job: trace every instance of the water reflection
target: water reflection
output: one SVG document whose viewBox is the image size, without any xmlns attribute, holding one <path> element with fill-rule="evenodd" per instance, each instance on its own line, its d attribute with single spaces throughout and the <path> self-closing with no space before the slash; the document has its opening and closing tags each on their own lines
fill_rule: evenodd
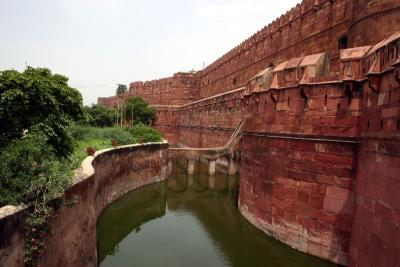
<svg viewBox="0 0 400 267">
<path fill-rule="evenodd" d="M 114 203 L 103 212 L 99 219 L 97 228 L 98 236 L 98 259 L 101 266 L 247 266 L 333 266 L 332 264 L 294 250 L 287 246 L 269 237 L 251 225 L 241 216 L 236 207 L 238 192 L 238 177 L 227 176 L 219 169 L 214 177 L 207 174 L 207 165 L 199 163 L 196 167 L 197 173 L 191 176 L 186 175 L 184 162 L 175 162 L 170 178 L 164 183 L 151 185 L 132 192 Z"/>
</svg>

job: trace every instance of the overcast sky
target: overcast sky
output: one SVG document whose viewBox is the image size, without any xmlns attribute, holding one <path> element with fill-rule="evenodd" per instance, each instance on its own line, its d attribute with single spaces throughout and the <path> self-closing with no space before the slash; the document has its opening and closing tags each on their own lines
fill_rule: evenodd
<svg viewBox="0 0 400 267">
<path fill-rule="evenodd" d="M 154 79 L 171 76 L 176 72 L 202 69 L 204 63 L 208 65 L 245 39 L 297 4 L 300 0 L 282 0 L 278 1 L 260 0 L 192 0 L 180 1 L 176 0 L 162 1 L 138 0 L 0 0 L 0 70 L 12 68 L 21 71 L 25 68 L 26 64 L 30 66 L 48 67 L 55 73 L 64 74 L 70 78 L 69 84 L 81 91 L 85 104 L 95 103 L 98 96 L 109 96 L 115 93 L 117 83 L 128 84 L 132 81 Z"/>
</svg>

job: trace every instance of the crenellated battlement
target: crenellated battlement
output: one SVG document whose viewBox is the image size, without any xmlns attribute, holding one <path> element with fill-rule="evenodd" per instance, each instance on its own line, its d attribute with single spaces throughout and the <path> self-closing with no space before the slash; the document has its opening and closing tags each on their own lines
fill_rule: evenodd
<svg viewBox="0 0 400 267">
<path fill-rule="evenodd" d="M 172 77 L 152 81 L 140 82 L 131 82 L 130 87 L 132 93 L 143 97 L 152 104 L 182 104 L 219 94 L 243 86 L 255 75 L 267 67 L 273 67 L 275 63 L 314 54 L 325 53 L 329 55 L 330 77 L 338 76 L 341 71 L 339 62 L 341 49 L 373 45 L 389 35 L 399 30 L 400 20 L 400 2 L 388 0 L 368 1 L 344 0 L 304 0 L 242 42 L 204 69 L 197 72 L 185 73 L 177 73 Z M 168 96 L 175 95 L 176 99 Z M 111 99 L 108 103 L 114 103 Z"/>
<path fill-rule="evenodd" d="M 242 139 L 235 152 L 240 164 L 239 210 L 250 222 L 273 237 L 299 250 L 343 265 L 356 266 L 362 265 L 395 266 L 399 263 L 400 209 L 399 203 L 400 129 L 400 1 L 386 0 L 305 0 L 234 48 L 201 71 L 176 74 L 172 77 L 148 82 L 132 82 L 129 92 L 119 98 L 99 98 L 99 104 L 116 105 L 127 96 L 140 95 L 158 110 L 155 125 L 171 143 L 197 148 L 224 146 L 244 116 L 247 118 L 242 130 Z"/>
<path fill-rule="evenodd" d="M 202 145 L 196 143 L 203 138 L 185 138 L 192 135 L 193 131 L 214 132 L 220 132 L 220 136 L 229 136 L 243 113 L 260 114 L 249 119 L 248 128 L 255 132 L 271 132 L 275 133 L 343 138 L 360 138 L 361 132 L 367 129 L 382 132 L 389 130 L 397 132 L 399 126 L 397 108 L 388 107 L 383 113 L 385 118 L 381 120 L 376 109 L 384 108 L 390 98 L 391 103 L 396 106 L 398 94 L 397 90 L 400 70 L 399 56 L 400 48 L 400 34 L 396 33 L 373 46 L 366 46 L 341 50 L 339 61 L 339 72 L 332 75 L 330 68 L 330 55 L 326 52 L 289 59 L 275 65 L 262 70 L 246 82 L 245 86 L 185 104 L 176 106 L 164 105 L 155 106 L 160 116 L 156 123 L 157 128 L 163 125 L 174 126 L 177 130 L 174 139 L 193 147 L 206 145 L 210 146 L 223 144 L 224 138 L 218 139 L 203 140 Z M 374 118 L 366 120 L 366 116 L 361 119 L 363 110 L 374 110 Z M 174 118 L 173 122 L 167 118 Z"/>
</svg>

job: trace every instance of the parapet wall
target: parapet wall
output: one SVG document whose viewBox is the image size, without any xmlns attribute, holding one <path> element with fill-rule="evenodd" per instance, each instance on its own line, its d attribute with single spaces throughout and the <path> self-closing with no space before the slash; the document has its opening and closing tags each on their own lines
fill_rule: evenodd
<svg viewBox="0 0 400 267">
<path fill-rule="evenodd" d="M 315 84 L 302 87 L 297 86 L 292 88 L 260 92 L 248 98 L 253 104 L 248 108 L 252 115 L 248 120 L 242 138 L 241 168 L 240 173 L 241 177 L 239 207 L 244 216 L 261 229 L 272 236 L 297 249 L 340 264 L 346 264 L 352 226 L 352 218 L 355 200 L 354 189 L 359 131 L 359 114 L 356 109 L 352 110 L 351 103 L 346 96 L 343 84 L 339 83 Z"/>
<path fill-rule="evenodd" d="M 304 0 L 289 11 L 266 26 L 202 70 L 194 73 L 177 73 L 173 77 L 149 82 L 132 82 L 130 95 L 136 95 L 144 97 L 149 103 L 157 105 L 179 105 L 229 91 L 245 85 L 250 78 L 260 71 L 271 65 L 296 57 L 324 52 L 330 53 L 331 69 L 332 75 L 339 73 L 339 53 L 340 49 L 374 44 L 399 30 L 400 18 L 400 2 L 391 0 L 380 0 L 376 1 L 360 0 Z M 110 105 L 116 104 L 113 98 L 107 99 L 99 98 L 99 104 Z"/>
<path fill-rule="evenodd" d="M 303 55 L 326 52 L 331 55 L 331 69 L 333 73 L 338 72 L 339 52 L 341 48 L 354 47 L 374 44 L 399 30 L 398 26 L 400 21 L 400 5 L 399 1 L 385 0 L 374 1 L 358 0 L 344 0 L 340 1 L 324 0 L 305 0 L 246 40 L 210 65 L 200 73 L 201 79 L 200 98 L 206 97 L 244 85 L 256 73 L 272 64 Z M 342 37 L 346 37 L 347 47 L 341 47 L 339 41 Z"/>
<path fill-rule="evenodd" d="M 400 144 L 400 71 L 397 63 L 394 68 L 378 76 L 371 77 L 371 82 L 363 84 L 362 115 L 361 119 L 362 135 L 362 143 L 359 150 L 355 189 L 356 202 L 349 255 L 349 266 L 362 266 L 366 265 L 377 266 L 398 266 L 400 262 Z"/>
<path fill-rule="evenodd" d="M 129 94 L 143 97 L 149 104 L 156 105 L 180 105 L 188 103 L 198 99 L 198 80 L 196 71 L 191 73 L 176 73 L 173 77 L 152 81 L 144 82 L 134 82 L 130 84 L 129 90 Z"/>
<path fill-rule="evenodd" d="M 83 164 L 83 169 L 75 178 L 75 184 L 65 193 L 64 202 L 56 211 L 56 216 L 51 219 L 51 233 L 46 238 L 46 247 L 40 259 L 40 266 L 97 266 L 96 241 L 96 226 L 97 218 L 105 207 L 128 192 L 137 188 L 148 184 L 162 181 L 167 178 L 167 143 L 156 143 L 151 144 L 127 146 L 103 151 L 94 158 L 87 158 Z M 24 209 L 4 217 L 0 218 L 0 225 L 5 227 L 0 228 L 1 237 L 0 250 L 0 266 L 23 266 L 24 236 L 23 224 L 24 220 Z"/>
<path fill-rule="evenodd" d="M 400 266 L 400 242 L 399 173 L 400 103 L 400 2 L 388 0 L 316 0 L 306 0 L 197 74 L 199 80 L 198 97 L 196 101 L 176 106 L 169 105 L 157 106 L 158 116 L 156 126 L 173 143 L 196 147 L 217 147 L 226 143 L 239 121 L 248 116 L 239 150 L 241 179 L 239 207 L 244 216 L 262 230 L 291 246 L 305 252 L 342 264 L 353 266 Z"/>
<path fill-rule="evenodd" d="M 98 98 L 98 104 L 111 107 L 116 107 L 123 104 L 128 97 L 137 96 L 141 97 L 151 105 L 182 105 L 194 101 L 198 98 L 198 78 L 196 72 L 184 73 L 181 72 L 176 74 L 172 77 L 156 80 L 143 82 L 139 81 L 131 83 L 127 92 L 119 96 L 119 98 L 115 96 L 103 98 L 102 97 Z"/>
<path fill-rule="evenodd" d="M 174 141 L 193 147 L 217 147 L 224 144 L 245 114 L 247 118 L 240 147 L 241 165 L 240 172 L 241 180 L 239 202 L 239 207 L 244 216 L 262 230 L 296 249 L 342 264 L 356 266 L 374 262 L 379 266 L 395 266 L 399 260 L 398 235 L 400 228 L 398 198 L 399 186 L 398 173 L 400 121 L 400 34 L 396 33 L 372 46 L 358 47 L 341 51 L 338 66 L 338 73 L 332 74 L 325 62 L 331 55 L 322 53 L 294 58 L 263 70 L 249 80 L 244 87 L 177 107 L 158 107 L 159 113 L 167 112 L 158 119 L 156 125 L 160 130 L 165 125 L 164 120 L 170 119 L 169 126 L 174 127 Z"/>
<path fill-rule="evenodd" d="M 308 0 L 303 2 L 262 29 L 206 68 L 202 73 L 200 96 L 205 97 L 231 89 L 237 86 L 242 86 L 256 73 L 270 65 L 278 63 L 285 60 L 303 55 L 327 52 L 332 55 L 332 71 L 337 71 L 338 55 L 339 50 L 338 43 L 338 39 L 342 36 L 347 34 L 347 25 L 351 16 L 351 1 L 347 0 L 341 1 L 320 1 Z"/>
</svg>

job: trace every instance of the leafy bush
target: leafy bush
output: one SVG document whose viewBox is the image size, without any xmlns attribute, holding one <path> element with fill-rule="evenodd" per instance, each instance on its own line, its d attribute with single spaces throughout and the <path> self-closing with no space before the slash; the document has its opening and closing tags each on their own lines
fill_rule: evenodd
<svg viewBox="0 0 400 267">
<path fill-rule="evenodd" d="M 83 159 L 87 156 L 86 148 L 90 146 L 98 150 L 104 149 L 112 146 L 113 139 L 119 145 L 123 145 L 147 142 L 158 142 L 162 140 L 162 135 L 157 131 L 143 124 L 138 124 L 133 127 L 129 128 L 108 127 L 102 128 L 88 126 L 76 125 L 72 127 L 70 131 L 71 135 L 77 142 L 73 155 L 71 159 L 74 167 L 78 167 Z"/>
<path fill-rule="evenodd" d="M 105 130 L 103 134 L 103 137 L 110 140 L 110 145 L 112 140 L 116 140 L 119 144 L 124 145 L 137 143 L 137 141 L 136 137 L 131 134 L 126 128 L 109 128 Z"/>
<path fill-rule="evenodd" d="M 118 143 L 123 145 L 128 144 L 136 143 L 137 139 L 125 128 L 110 127 L 102 128 L 95 127 L 89 126 L 80 126 L 76 125 L 76 126 L 71 127 L 71 135 L 78 141 L 90 140 L 97 139 L 108 140 L 110 145 L 112 140 L 116 140 Z"/>
<path fill-rule="evenodd" d="M 126 120 L 130 120 L 132 123 L 132 120 L 135 124 L 139 123 L 150 124 L 155 121 L 156 117 L 156 111 L 153 107 L 149 107 L 148 103 L 142 98 L 140 97 L 129 97 L 125 102 L 125 116 Z"/>
<path fill-rule="evenodd" d="M 36 68 L 28 67 L 23 73 L 13 70 L 0 71 L 0 148 L 7 146 L 9 142 L 22 137 L 25 130 L 31 131 L 35 127 L 43 132 L 48 137 L 48 142 L 53 148 L 59 156 L 66 156 L 72 152 L 73 148 L 73 142 L 67 131 L 70 124 L 74 121 L 82 119 L 83 115 L 82 97 L 79 91 L 68 86 L 68 78 L 64 76 L 56 74 L 52 74 L 50 70 L 45 68 Z"/>
<path fill-rule="evenodd" d="M 144 143 L 151 142 L 158 142 L 162 141 L 162 137 L 161 133 L 152 128 L 149 127 L 141 123 L 139 123 L 128 129 L 131 134 L 137 138 L 138 142 Z"/>
<path fill-rule="evenodd" d="M 73 173 L 71 169 L 70 163 L 63 159 L 58 158 L 52 146 L 49 144 L 47 134 L 35 129 L 32 132 L 21 138 L 13 141 L 0 152 L 0 206 L 8 204 L 33 203 L 33 212 L 28 213 L 25 224 L 26 231 L 25 250 L 25 262 L 27 266 L 35 266 L 45 246 L 44 237 L 49 230 L 49 223 L 48 219 L 53 212 L 52 203 L 63 194 L 70 184 Z"/>
<path fill-rule="evenodd" d="M 55 198 L 61 196 L 70 183 L 72 175 L 69 163 L 64 160 L 59 160 L 52 147 L 48 145 L 46 135 L 36 132 L 27 135 L 19 139 L 12 142 L 0 152 L 0 206 L 7 204 L 17 204 L 40 200 L 40 202 L 46 203 Z"/>
<path fill-rule="evenodd" d="M 85 123 L 87 123 L 92 126 L 101 127 L 109 127 L 113 125 L 116 120 L 116 110 L 112 108 L 109 108 L 104 106 L 96 105 L 92 105 L 91 107 L 85 106 L 84 108 L 86 116 L 86 120 Z"/>
<path fill-rule="evenodd" d="M 109 140 L 110 145 L 112 140 L 117 141 L 119 145 L 133 144 L 139 142 L 158 142 L 162 140 L 162 135 L 157 131 L 141 123 L 139 123 L 132 127 L 126 128 L 120 128 L 114 127 L 100 128 L 89 126 L 82 126 L 78 125 L 71 127 L 70 131 L 73 138 L 78 141 L 91 140 L 98 139 Z"/>
</svg>

